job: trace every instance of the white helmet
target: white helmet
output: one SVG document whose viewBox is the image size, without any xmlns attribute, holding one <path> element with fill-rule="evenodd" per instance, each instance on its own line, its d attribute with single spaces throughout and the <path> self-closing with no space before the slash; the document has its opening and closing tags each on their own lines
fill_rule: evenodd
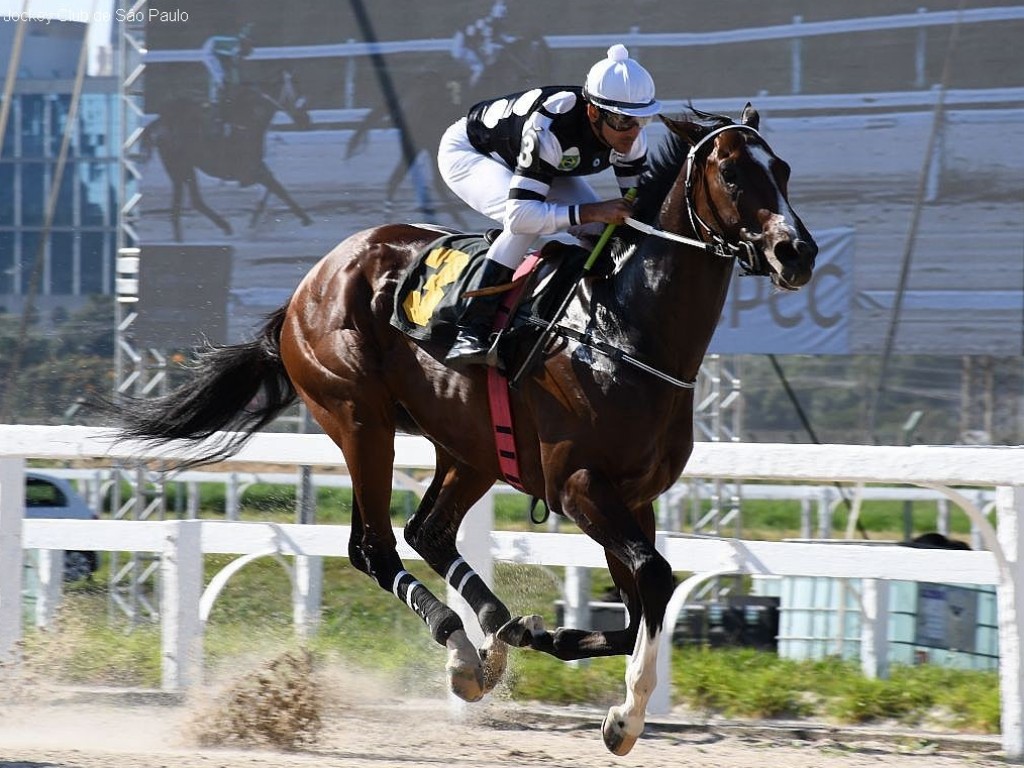
<svg viewBox="0 0 1024 768">
<path fill-rule="evenodd" d="M 587 74 L 583 91 L 586 99 L 602 110 L 637 117 L 652 117 L 660 111 L 661 105 L 655 98 L 655 85 L 653 79 L 644 67 L 629 57 L 626 47 L 620 43 L 608 48 L 607 57 L 594 65 Z"/>
</svg>

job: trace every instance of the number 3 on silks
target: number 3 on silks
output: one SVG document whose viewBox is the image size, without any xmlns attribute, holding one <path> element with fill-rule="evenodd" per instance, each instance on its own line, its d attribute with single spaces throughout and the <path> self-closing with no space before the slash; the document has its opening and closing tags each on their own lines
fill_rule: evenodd
<svg viewBox="0 0 1024 768">
<path fill-rule="evenodd" d="M 527 169 L 533 166 L 535 162 L 535 158 L 534 154 L 539 145 L 539 140 L 537 132 L 535 128 L 531 128 L 523 134 L 521 149 L 517 158 L 517 167 L 523 169 Z"/>
</svg>

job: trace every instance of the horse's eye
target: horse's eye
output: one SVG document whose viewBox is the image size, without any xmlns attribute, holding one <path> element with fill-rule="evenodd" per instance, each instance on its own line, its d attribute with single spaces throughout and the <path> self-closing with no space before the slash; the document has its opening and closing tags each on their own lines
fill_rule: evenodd
<svg viewBox="0 0 1024 768">
<path fill-rule="evenodd" d="M 723 164 L 720 168 L 720 173 L 724 182 L 729 185 L 734 185 L 737 180 L 737 175 L 736 170 L 733 164 L 729 163 L 730 164 Z"/>
</svg>

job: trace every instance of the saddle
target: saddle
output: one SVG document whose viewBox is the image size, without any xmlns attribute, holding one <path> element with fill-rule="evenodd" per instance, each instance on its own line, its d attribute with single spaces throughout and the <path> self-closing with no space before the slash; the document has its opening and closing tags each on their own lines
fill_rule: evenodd
<svg viewBox="0 0 1024 768">
<path fill-rule="evenodd" d="M 473 291 L 479 284 L 478 276 L 492 238 L 488 235 L 455 233 L 441 236 L 424 248 L 412 262 L 396 292 L 391 324 L 415 341 L 434 358 L 443 361 L 457 334 L 457 322 L 465 305 L 464 293 Z M 498 368 L 507 371 L 512 369 L 512 362 L 535 342 L 545 326 L 579 278 L 589 252 L 582 247 L 552 240 L 537 252 L 531 253 L 517 272 L 512 282 L 502 287 L 506 296 L 498 313 L 507 312 L 507 319 L 499 325 Z M 601 274 L 598 269 L 589 274 Z"/>
</svg>

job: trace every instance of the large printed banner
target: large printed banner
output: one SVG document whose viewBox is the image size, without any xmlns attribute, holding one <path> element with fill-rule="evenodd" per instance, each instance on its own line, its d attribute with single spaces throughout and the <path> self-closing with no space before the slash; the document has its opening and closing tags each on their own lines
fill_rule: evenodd
<svg viewBox="0 0 1024 768">
<path fill-rule="evenodd" d="M 205 263 L 216 281 L 226 341 L 242 341 L 289 296 L 308 269 L 343 239 L 365 228 L 396 222 L 429 222 L 468 232 L 495 226 L 454 196 L 439 179 L 434 163 L 439 137 L 477 101 L 542 84 L 578 84 L 611 43 L 622 40 L 652 74 L 670 115 L 692 106 L 736 119 L 749 99 L 761 112 L 761 132 L 776 153 L 791 164 L 790 202 L 819 241 L 820 253 L 812 283 L 796 293 L 775 291 L 764 278 L 736 277 L 711 349 L 722 354 L 879 354 L 890 339 L 894 354 L 1024 355 L 1024 234 L 1020 193 L 1024 152 L 978 152 L 978 147 L 1024 146 L 1024 119 L 1014 42 L 1024 33 L 1024 22 L 965 25 L 958 54 L 957 86 L 946 95 L 942 121 L 936 124 L 927 85 L 913 86 L 917 50 L 928 72 L 941 70 L 943 45 L 919 49 L 922 29 L 949 31 L 938 6 L 922 13 L 908 0 L 863 5 L 825 0 L 814 8 L 837 33 L 806 35 L 791 20 L 806 4 L 794 0 L 765 4 L 620 2 L 612 14 L 601 0 L 306 0 L 176 0 L 177 18 L 146 17 L 145 137 L 140 143 L 141 246 L 156 246 L 164 287 L 159 306 L 190 305 L 189 274 Z M 614 196 L 614 179 L 592 176 L 598 194 Z M 648 131 L 655 147 L 666 129 L 655 122 Z M 929 200 L 919 200 L 922 172 L 927 174 Z M 924 157 L 938 128 L 935 156 Z M 169 279 L 178 262 L 183 279 Z"/>
<path fill-rule="evenodd" d="M 711 345 L 711 352 L 722 354 L 849 354 L 854 257 L 854 232 L 849 229 L 836 229 L 815 233 L 819 251 L 812 281 L 797 292 L 782 291 L 773 287 L 767 279 L 742 275 L 736 270 L 723 313 Z"/>
<path fill-rule="evenodd" d="M 247 339 L 265 315 L 286 301 L 306 271 L 341 240 L 363 229 L 391 222 L 428 222 L 475 232 L 494 225 L 453 196 L 439 179 L 433 161 L 441 134 L 479 99 L 557 77 L 551 70 L 535 0 L 507 4 L 476 0 L 456 5 L 436 0 L 418 2 L 309 0 L 294 5 L 272 0 L 179 0 L 177 21 L 146 16 L 145 131 L 141 161 L 142 216 L 137 228 L 143 245 L 162 258 L 147 265 L 167 278 L 179 248 L 183 280 L 168 284 L 160 299 L 172 303 L 175 288 L 185 289 L 180 302 L 189 307 L 188 280 L 194 273 L 197 253 L 206 254 L 212 272 L 230 274 L 226 300 L 227 340 Z M 568 71 L 579 69 L 596 53 L 581 51 L 562 58 Z"/>
</svg>

